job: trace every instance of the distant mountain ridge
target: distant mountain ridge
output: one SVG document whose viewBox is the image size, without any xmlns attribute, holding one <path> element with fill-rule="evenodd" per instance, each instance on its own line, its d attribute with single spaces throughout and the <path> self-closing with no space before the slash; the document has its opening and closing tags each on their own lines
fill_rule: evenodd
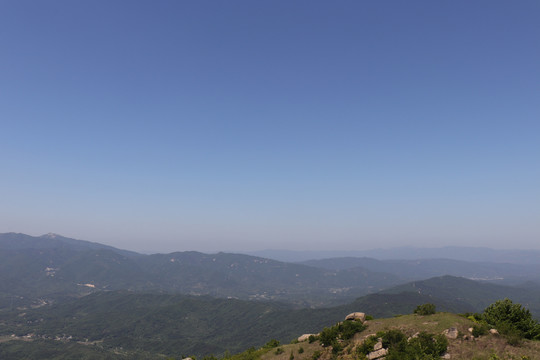
<svg viewBox="0 0 540 360">
<path fill-rule="evenodd" d="M 300 264 L 293 264 L 241 254 L 184 252 L 165 254 L 144 255 L 125 251 L 104 245 L 52 235 L 40 237 L 9 233 L 0 235 L 0 308 L 16 306 L 39 306 L 45 303 L 61 301 L 67 297 L 76 297 L 103 290 L 153 291 L 259 300 L 278 300 L 293 303 L 300 307 L 344 303 L 365 294 L 405 282 L 394 275 L 374 272 L 361 268 L 333 271 Z"/>
<path fill-rule="evenodd" d="M 540 281 L 540 264 L 519 264 L 503 263 L 475 262 L 447 259 L 386 260 L 380 260 L 364 257 L 360 258 L 352 257 L 345 257 L 343 258 L 332 258 L 317 260 L 311 260 L 300 262 L 303 264 L 333 270 L 337 270 L 352 269 L 356 267 L 360 267 L 371 271 L 391 273 L 404 279 L 413 280 L 417 280 L 446 275 L 465 277 L 474 280 L 492 281 L 509 284 L 517 284 L 529 281 Z"/>
<path fill-rule="evenodd" d="M 62 248 L 66 247 L 72 250 L 78 251 L 103 249 L 110 250 L 125 256 L 140 256 L 141 254 L 132 251 L 120 249 L 110 246 L 94 242 L 69 238 L 56 234 L 50 233 L 39 236 L 32 236 L 20 233 L 15 233 L 0 233 L 0 250 L 40 249 Z"/>
<path fill-rule="evenodd" d="M 431 259 L 437 259 L 441 258 L 464 261 L 475 262 L 488 262 L 522 264 L 540 264 L 540 250 L 514 250 L 510 249 L 504 250 L 481 247 L 448 246 L 439 248 L 399 247 L 386 249 L 338 251 L 331 250 L 327 251 L 312 251 L 274 250 L 270 249 L 257 251 L 245 252 L 248 254 L 288 262 L 301 262 L 311 260 L 317 260 L 329 258 L 358 257 L 367 257 L 382 260 L 393 260 L 397 259 L 404 260 Z"/>
</svg>

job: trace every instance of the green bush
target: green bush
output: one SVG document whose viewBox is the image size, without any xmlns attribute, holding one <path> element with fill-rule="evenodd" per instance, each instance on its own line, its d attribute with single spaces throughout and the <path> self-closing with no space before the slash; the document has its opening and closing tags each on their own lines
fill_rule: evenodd
<svg viewBox="0 0 540 360">
<path fill-rule="evenodd" d="M 320 342 L 323 347 L 327 347 L 331 345 L 336 341 L 339 334 L 336 326 L 331 327 L 322 329 L 324 330 L 320 333 L 319 338 Z"/>
<path fill-rule="evenodd" d="M 356 352 L 359 357 L 365 356 L 369 353 L 373 351 L 375 345 L 378 341 L 378 336 L 376 335 L 372 335 L 365 339 L 361 344 L 356 347 Z"/>
<path fill-rule="evenodd" d="M 343 340 L 348 340 L 352 338 L 355 334 L 362 331 L 366 329 L 366 325 L 359 321 L 347 321 L 340 324 L 338 326 L 338 332 L 340 332 L 340 338 Z"/>
<path fill-rule="evenodd" d="M 356 351 L 358 357 L 362 358 L 374 350 L 374 346 L 378 341 L 379 336 L 382 340 L 383 347 L 388 348 L 387 360 L 414 360 L 421 359 L 423 360 L 438 359 L 447 351 L 448 341 L 444 335 L 435 335 L 423 332 L 416 337 L 409 340 L 405 334 L 398 330 L 389 330 L 367 338 L 361 345 L 357 346 Z"/>
<path fill-rule="evenodd" d="M 415 314 L 422 315 L 428 315 L 435 314 L 436 312 L 436 307 L 435 305 L 430 303 L 428 303 L 421 305 L 417 306 L 415 310 L 414 311 Z"/>
<path fill-rule="evenodd" d="M 389 330 L 381 336 L 382 340 L 383 348 L 394 349 L 398 351 L 405 351 L 407 344 L 407 338 L 405 334 L 398 330 Z"/>
<path fill-rule="evenodd" d="M 531 339 L 540 339 L 540 326 L 537 321 L 533 319 L 530 311 L 519 304 L 514 304 L 511 300 L 506 298 L 506 299 L 497 301 L 486 308 L 483 313 L 483 318 L 486 323 L 496 328 L 502 335 Z"/>
<path fill-rule="evenodd" d="M 318 360 L 320 357 L 322 353 L 320 352 L 322 351 L 317 350 L 313 353 L 312 358 L 312 360 Z"/>
<path fill-rule="evenodd" d="M 355 334 L 364 330 L 367 326 L 359 321 L 344 321 L 346 322 L 339 323 L 331 327 L 323 329 L 319 336 L 319 340 L 324 347 L 331 346 L 335 348 L 339 346 L 337 340 L 342 340 L 346 341 L 352 338 Z"/>
<path fill-rule="evenodd" d="M 269 348 L 274 348 L 279 346 L 280 344 L 279 340 L 273 339 L 269 341 L 264 345 L 264 348 L 268 349 Z"/>
<path fill-rule="evenodd" d="M 472 335 L 475 337 L 479 337 L 488 333 L 489 329 L 488 325 L 485 323 L 477 323 L 473 325 L 472 330 L 473 328 Z"/>
</svg>

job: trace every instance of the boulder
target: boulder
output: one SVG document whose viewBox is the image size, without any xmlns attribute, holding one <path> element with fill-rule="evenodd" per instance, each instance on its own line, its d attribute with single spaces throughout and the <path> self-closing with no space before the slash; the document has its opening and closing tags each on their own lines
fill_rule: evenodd
<svg viewBox="0 0 540 360">
<path fill-rule="evenodd" d="M 497 329 L 492 328 L 492 329 L 489 330 L 490 334 L 495 335 L 499 335 L 499 333 Z"/>
<path fill-rule="evenodd" d="M 345 320 L 355 320 L 363 322 L 365 321 L 365 313 L 361 312 L 355 312 L 348 314 L 345 318 Z"/>
<path fill-rule="evenodd" d="M 452 328 L 447 329 L 443 331 L 443 333 L 447 338 L 452 339 L 457 339 L 458 335 L 458 331 L 457 328 L 452 327 Z"/>
<path fill-rule="evenodd" d="M 310 336 L 317 336 L 314 334 L 304 334 L 297 338 L 298 342 L 303 342 L 308 340 Z"/>
<path fill-rule="evenodd" d="M 382 349 L 368 353 L 368 359 L 371 360 L 378 359 L 383 357 L 387 355 L 388 351 L 387 349 L 382 348 Z"/>
</svg>

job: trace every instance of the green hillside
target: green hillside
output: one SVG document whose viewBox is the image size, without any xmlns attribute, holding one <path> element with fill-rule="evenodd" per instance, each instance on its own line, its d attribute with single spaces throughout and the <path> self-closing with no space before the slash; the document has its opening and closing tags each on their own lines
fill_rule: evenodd
<svg viewBox="0 0 540 360">
<path fill-rule="evenodd" d="M 32 310 L 17 311 L 0 313 L 0 335 L 22 337 L 33 333 L 33 338 L 52 339 L 59 338 L 82 342 L 98 342 L 105 348 L 110 349 L 119 348 L 178 356 L 185 354 L 220 354 L 226 351 L 237 352 L 252 346 L 260 346 L 263 338 L 270 337 L 284 341 L 288 341 L 302 332 L 314 331 L 327 324 L 337 321 L 341 316 L 339 309 L 311 309 L 295 310 L 288 305 L 277 303 L 248 301 L 179 295 L 133 293 L 124 291 L 94 293 L 74 301 Z"/>
<path fill-rule="evenodd" d="M 255 300 L 273 300 L 289 302 L 299 307 L 318 307 L 346 303 L 362 295 L 376 292 L 403 282 L 397 276 L 365 270 L 361 268 L 333 271 L 304 265 L 287 263 L 245 255 L 221 253 L 215 254 L 205 254 L 197 252 L 180 252 L 168 254 L 140 255 L 98 244 L 56 236 L 36 237 L 12 233 L 0 235 L 0 309 L 19 307 L 39 306 L 81 296 L 95 291 L 110 290 L 151 291 Z"/>
<path fill-rule="evenodd" d="M 512 287 L 480 282 L 458 277 L 448 276 L 444 276 L 420 281 L 416 281 L 384 290 L 380 293 L 387 294 L 399 294 L 405 292 L 412 292 L 427 296 L 435 300 L 443 300 L 452 304 L 465 304 L 475 311 L 480 311 L 488 305 L 499 299 L 510 298 L 517 302 L 522 304 L 528 308 L 536 318 L 540 318 L 540 287 L 532 285 L 528 287 Z"/>
</svg>

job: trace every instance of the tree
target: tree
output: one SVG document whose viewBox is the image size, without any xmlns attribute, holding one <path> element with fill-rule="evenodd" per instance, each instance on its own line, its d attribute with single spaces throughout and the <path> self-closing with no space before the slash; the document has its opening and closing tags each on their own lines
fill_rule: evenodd
<svg viewBox="0 0 540 360">
<path fill-rule="evenodd" d="M 509 335 L 517 335 L 529 339 L 540 339 L 540 326 L 537 321 L 533 319 L 530 311 L 519 304 L 514 304 L 510 299 L 506 298 L 503 300 L 499 300 L 489 306 L 484 310 L 483 317 L 488 324 L 498 329 L 502 334 Z"/>
<path fill-rule="evenodd" d="M 417 306 L 415 310 L 414 311 L 415 314 L 422 315 L 428 315 L 435 314 L 436 312 L 436 307 L 435 305 L 430 303 L 428 303 L 421 305 Z"/>
</svg>

